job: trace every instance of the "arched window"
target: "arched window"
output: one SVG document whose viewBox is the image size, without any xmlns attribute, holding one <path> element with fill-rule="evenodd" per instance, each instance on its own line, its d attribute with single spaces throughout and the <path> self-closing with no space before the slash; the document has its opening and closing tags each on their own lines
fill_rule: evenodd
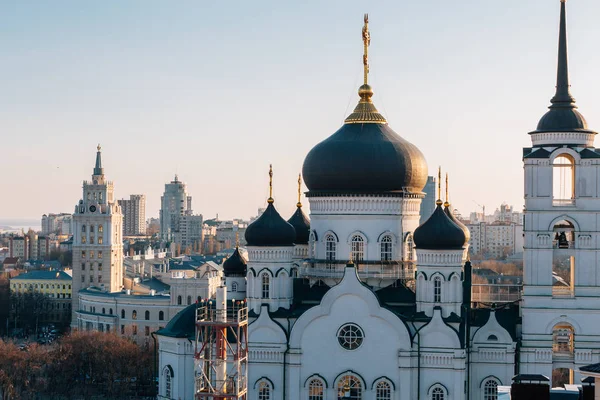
<svg viewBox="0 0 600 400">
<path fill-rule="evenodd" d="M 99 233 L 103 233 L 103 225 L 99 225 L 98 227 L 98 231 Z"/>
<path fill-rule="evenodd" d="M 498 396 L 498 383 L 496 380 L 492 378 L 493 379 L 488 379 L 484 384 L 482 389 L 483 391 L 483 400 L 497 400 Z"/>
<path fill-rule="evenodd" d="M 146 310 L 145 313 L 145 320 L 150 320 L 150 311 Z"/>
<path fill-rule="evenodd" d="M 113 310 L 111 307 L 109 310 L 109 315 L 113 315 Z"/>
<path fill-rule="evenodd" d="M 90 225 L 89 230 L 90 233 L 93 233 L 94 231 L 94 225 Z"/>
<path fill-rule="evenodd" d="M 413 261 L 414 259 L 414 243 L 412 235 L 408 235 L 408 236 L 406 240 L 406 260 L 409 261 Z"/>
<path fill-rule="evenodd" d="M 442 288 L 441 290 L 442 282 L 440 276 L 436 276 L 433 281 L 434 285 L 434 303 L 440 303 L 441 301 L 441 296 Z"/>
<path fill-rule="evenodd" d="M 326 247 L 325 250 L 325 254 L 326 260 L 331 261 L 332 261 L 336 260 L 337 242 L 336 237 L 332 234 L 327 234 L 325 238 Z"/>
<path fill-rule="evenodd" d="M 324 398 L 324 385 L 322 381 L 318 379 L 312 379 L 309 384 L 308 387 L 308 400 L 323 400 Z"/>
<path fill-rule="evenodd" d="M 86 225 L 82 225 L 81 228 L 81 232 L 84 233 L 86 232 Z"/>
<path fill-rule="evenodd" d="M 553 353 L 557 356 L 572 357 L 574 349 L 574 330 L 572 326 L 567 324 L 558 324 L 553 329 Z"/>
<path fill-rule="evenodd" d="M 170 399 L 172 395 L 172 386 L 171 388 L 172 382 L 172 371 L 168 365 L 167 367 L 165 367 L 163 371 L 164 381 L 164 395 L 165 397 Z"/>
<path fill-rule="evenodd" d="M 264 380 L 259 383 L 258 388 L 258 400 L 273 400 L 271 397 L 272 388 L 270 383 Z"/>
<path fill-rule="evenodd" d="M 392 237 L 389 235 L 387 235 L 382 238 L 380 243 L 381 259 L 383 261 L 391 261 L 392 259 Z"/>
<path fill-rule="evenodd" d="M 382 381 L 378 382 L 376 386 L 376 400 L 391 400 L 392 389 L 390 383 L 382 380 Z"/>
<path fill-rule="evenodd" d="M 270 279 L 269 274 L 265 273 L 263 273 L 261 277 L 262 283 L 262 291 L 261 298 L 266 299 L 270 298 Z"/>
<path fill-rule="evenodd" d="M 435 386 L 430 392 L 430 400 L 446 400 L 446 392 L 443 387 L 439 386 Z"/>
<path fill-rule="evenodd" d="M 553 164 L 553 205 L 557 206 L 564 205 L 572 205 L 575 197 L 575 163 L 573 158 L 568 154 L 561 154 L 554 159 Z"/>
<path fill-rule="evenodd" d="M 164 320 L 164 313 L 163 311 L 159 311 L 159 320 L 162 321 Z"/>
<path fill-rule="evenodd" d="M 316 258 L 316 237 L 314 232 L 312 232 L 310 233 L 309 242 L 309 257 L 312 258 Z"/>
<path fill-rule="evenodd" d="M 189 294 L 187 297 L 187 305 L 191 305 L 192 301 L 192 298 Z"/>
<path fill-rule="evenodd" d="M 361 382 L 356 376 L 352 375 L 345 375 L 338 381 L 337 388 L 337 396 L 338 400 L 362 400 L 362 390 L 363 390 Z"/>
<path fill-rule="evenodd" d="M 177 298 L 177 303 L 178 305 L 182 305 L 182 298 L 180 294 Z"/>
<path fill-rule="evenodd" d="M 353 261 L 359 262 L 363 260 L 364 258 L 364 240 L 362 236 L 358 235 L 354 235 L 351 239 L 351 256 Z"/>
<path fill-rule="evenodd" d="M 121 313 L 121 318 L 124 319 L 125 317 L 125 310 L 122 310 Z"/>
<path fill-rule="evenodd" d="M 132 312 L 132 319 L 135 320 L 137 319 L 137 312 L 138 311 L 134 310 Z"/>
<path fill-rule="evenodd" d="M 102 314 L 105 314 L 105 308 L 102 308 Z"/>
<path fill-rule="evenodd" d="M 237 292 L 238 288 L 237 282 L 233 282 L 231 286 L 231 291 L 233 292 Z"/>
</svg>

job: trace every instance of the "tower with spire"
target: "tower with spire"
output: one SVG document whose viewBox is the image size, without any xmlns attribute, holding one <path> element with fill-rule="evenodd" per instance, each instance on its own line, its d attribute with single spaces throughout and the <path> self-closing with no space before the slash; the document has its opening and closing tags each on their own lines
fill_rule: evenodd
<svg viewBox="0 0 600 400">
<path fill-rule="evenodd" d="M 78 294 L 81 289 L 93 287 L 109 292 L 116 292 L 122 289 L 123 279 L 122 212 L 114 196 L 114 187 L 112 182 L 105 179 L 104 171 L 101 158 L 101 147 L 98 145 L 91 181 L 84 181 L 82 197 L 76 205 L 72 220 L 73 228 L 73 261 L 72 308 L 73 316 L 72 327 L 84 327 L 85 323 L 82 319 L 79 310 Z"/>
<path fill-rule="evenodd" d="M 598 267 L 600 260 L 600 183 L 600 151 L 594 147 L 595 132 L 589 128 L 585 119 L 578 110 L 570 89 L 568 69 L 567 44 L 566 0 L 560 0 L 560 13 L 556 91 L 547 112 L 540 120 L 535 131 L 529 132 L 533 145 L 523 150 L 525 182 L 523 308 L 522 346 L 520 355 L 521 373 L 535 373 L 550 376 L 558 368 L 570 369 L 570 380 L 579 382 L 579 366 L 600 361 L 600 337 L 594 310 L 600 309 L 600 273 Z"/>
</svg>

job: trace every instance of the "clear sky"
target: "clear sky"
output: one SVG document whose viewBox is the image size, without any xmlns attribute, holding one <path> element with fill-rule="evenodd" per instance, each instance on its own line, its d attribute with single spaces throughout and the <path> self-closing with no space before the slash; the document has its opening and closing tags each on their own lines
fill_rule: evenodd
<svg viewBox="0 0 600 400">
<path fill-rule="evenodd" d="M 523 193 L 521 148 L 531 144 L 527 132 L 534 130 L 554 93 L 560 0 L 538 0 L 306 1 L 100 1 L 0 1 L 0 148 L 1 193 L 0 214 L 1 218 L 38 218 L 45 212 L 71 212 L 81 196 L 81 181 L 91 177 L 97 143 L 102 143 L 105 174 L 114 182 L 118 199 L 139 192 L 147 195 L 147 216 L 157 216 L 164 185 L 176 172 L 187 183 L 195 211 L 209 218 L 218 213 L 221 218 L 249 217 L 267 203 L 269 162 L 273 164 L 275 204 L 286 218 L 294 210 L 297 175 L 310 148 L 336 131 L 356 103 L 362 68 L 362 14 L 369 12 L 371 37 L 370 58 L 374 102 L 396 132 L 419 147 L 427 159 L 431 175 L 440 164 L 450 174 L 452 203 L 463 213 L 477 209 L 476 202 L 493 211 L 503 200 L 521 210 Z M 567 5 L 572 93 L 592 129 L 600 129 L 600 47 L 599 0 L 570 0 Z"/>
</svg>

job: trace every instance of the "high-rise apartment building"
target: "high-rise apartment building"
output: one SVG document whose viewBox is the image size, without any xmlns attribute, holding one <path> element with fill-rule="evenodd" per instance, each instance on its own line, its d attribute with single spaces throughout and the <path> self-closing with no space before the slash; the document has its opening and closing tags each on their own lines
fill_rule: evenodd
<svg viewBox="0 0 600 400">
<path fill-rule="evenodd" d="M 118 203 L 121 208 L 123 216 L 123 236 L 146 235 L 145 208 L 145 195 L 141 194 L 139 195 L 130 195 L 130 199 L 126 199 L 118 200 Z"/>
<path fill-rule="evenodd" d="M 98 287 L 109 292 L 116 292 L 121 290 L 123 282 L 123 267 L 122 216 L 120 207 L 114 198 L 114 190 L 113 183 L 105 179 L 101 161 L 101 150 L 99 145 L 91 181 L 83 181 L 83 197 L 76 206 L 73 218 L 73 304 L 72 308 L 73 314 L 72 324 L 76 327 L 77 321 L 76 313 L 79 308 L 79 290 L 92 286 Z"/>
<path fill-rule="evenodd" d="M 420 207 L 420 219 L 419 223 L 422 224 L 429 218 L 435 209 L 436 193 L 436 178 L 432 176 L 428 176 L 426 184 L 423 190 L 425 196 L 422 201 Z"/>
<path fill-rule="evenodd" d="M 186 184 L 178 180 L 178 176 L 176 174 L 173 182 L 165 184 L 165 190 L 161 200 L 160 220 L 161 226 L 160 235 L 162 240 L 175 240 L 175 232 L 179 232 L 180 216 L 187 215 L 192 215 L 192 197 L 188 196 Z"/>
<path fill-rule="evenodd" d="M 498 221 L 491 224 L 483 222 L 472 224 L 466 224 L 470 232 L 469 251 L 473 254 L 479 254 L 493 258 L 503 258 L 523 251 L 524 238 L 523 237 L 523 225 L 512 222 L 502 222 Z"/>
<path fill-rule="evenodd" d="M 72 215 L 67 213 L 63 213 L 57 214 L 49 213 L 51 214 L 45 214 L 42 216 L 41 223 L 42 234 L 44 235 L 52 233 L 67 235 L 71 235 L 72 233 L 71 225 L 72 221 Z"/>
</svg>

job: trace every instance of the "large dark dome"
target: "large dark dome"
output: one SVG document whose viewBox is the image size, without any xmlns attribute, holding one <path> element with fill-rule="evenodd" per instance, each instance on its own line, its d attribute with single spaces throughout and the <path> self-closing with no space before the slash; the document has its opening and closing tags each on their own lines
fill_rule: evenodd
<svg viewBox="0 0 600 400">
<path fill-rule="evenodd" d="M 427 164 L 423 155 L 418 148 L 398 135 L 386 123 L 347 123 L 328 138 L 315 146 L 308 154 L 303 164 L 303 178 L 310 192 L 330 192 L 355 193 L 400 191 L 405 189 L 411 192 L 421 192 L 426 183 L 428 172 Z"/>
<path fill-rule="evenodd" d="M 249 246 L 293 246 L 296 238 L 296 233 L 294 227 L 282 218 L 273 205 L 272 200 L 270 200 L 267 208 L 262 215 L 248 226 L 245 232 L 245 237 L 246 241 Z"/>
<path fill-rule="evenodd" d="M 467 238 L 464 231 L 449 218 L 442 208 L 440 201 L 430 218 L 415 230 L 413 236 L 416 249 L 437 250 L 458 250 L 463 249 L 467 242 Z"/>
<path fill-rule="evenodd" d="M 465 234 L 466 242 L 469 242 L 470 238 L 470 232 L 467 226 L 466 226 L 459 220 L 454 216 L 450 209 L 450 204 L 445 202 L 444 207 L 444 211 L 449 218 L 453 222 L 462 229 Z"/>
</svg>

